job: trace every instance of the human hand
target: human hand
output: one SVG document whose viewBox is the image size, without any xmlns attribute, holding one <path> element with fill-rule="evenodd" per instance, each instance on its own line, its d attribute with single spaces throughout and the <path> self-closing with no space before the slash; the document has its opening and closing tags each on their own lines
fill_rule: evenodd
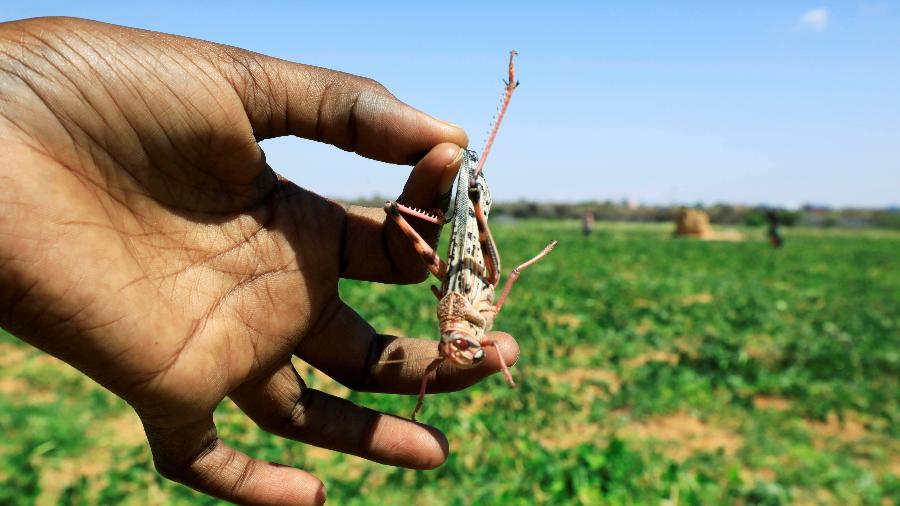
<svg viewBox="0 0 900 506">
<path fill-rule="evenodd" d="M 0 326 L 76 367 L 133 405 L 143 423 L 157 468 L 166 477 L 233 502 L 260 504 L 321 504 L 325 497 L 321 482 L 307 472 L 250 458 L 217 439 L 212 414 L 226 395 L 263 429 L 295 440 L 389 464 L 422 469 L 439 466 L 447 457 L 448 442 L 437 429 L 373 411 L 306 387 L 289 360 L 295 354 L 350 388 L 374 392 L 415 393 L 427 361 L 413 360 L 398 366 L 378 364 L 383 357 L 434 357 L 436 342 L 380 335 L 338 298 L 339 277 L 391 283 L 419 282 L 427 276 L 424 264 L 402 233 L 377 209 L 338 205 L 278 177 L 267 164 L 257 141 L 288 134 L 317 140 L 391 163 L 416 163 L 400 199 L 408 205 L 431 209 L 448 189 L 459 164 L 459 147 L 468 144 L 464 131 L 406 106 L 373 81 L 329 70 L 295 64 L 212 43 L 82 20 L 56 18 L 0 23 Z M 439 369 L 428 387 L 433 392 L 461 389 L 500 369 L 494 354 L 475 370 Z M 518 350 L 510 336 L 494 333 L 508 363 L 515 360 Z M 437 228 L 419 223 L 422 236 L 436 238 Z"/>
</svg>

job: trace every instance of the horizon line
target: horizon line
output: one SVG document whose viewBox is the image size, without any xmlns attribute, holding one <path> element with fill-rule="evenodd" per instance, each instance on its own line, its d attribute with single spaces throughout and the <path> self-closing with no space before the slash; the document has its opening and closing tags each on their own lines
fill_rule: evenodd
<svg viewBox="0 0 900 506">
<path fill-rule="evenodd" d="M 623 207 L 646 208 L 660 208 L 683 207 L 689 208 L 702 207 L 728 206 L 738 208 L 776 208 L 788 210 L 803 210 L 807 208 L 841 211 L 900 211 L 900 203 L 891 203 L 880 205 L 848 205 L 809 201 L 791 204 L 768 202 L 754 203 L 722 201 L 682 201 L 654 202 L 623 198 L 571 199 L 554 200 L 550 199 L 520 197 L 516 199 L 493 200 L 494 204 L 506 205 L 523 203 L 543 205 L 568 205 L 615 204 Z M 375 194 L 367 197 L 360 196 L 350 198 L 325 195 L 328 199 L 340 202 L 365 202 L 386 201 L 394 198 Z"/>
</svg>

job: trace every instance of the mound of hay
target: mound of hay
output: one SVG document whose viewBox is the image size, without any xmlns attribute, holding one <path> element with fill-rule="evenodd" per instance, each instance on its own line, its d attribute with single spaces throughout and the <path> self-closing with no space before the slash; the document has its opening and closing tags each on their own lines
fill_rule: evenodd
<svg viewBox="0 0 900 506">
<path fill-rule="evenodd" d="M 681 209 L 676 218 L 676 229 L 674 234 L 679 237 L 710 238 L 712 234 L 709 219 L 709 215 L 703 211 L 692 209 Z"/>
</svg>

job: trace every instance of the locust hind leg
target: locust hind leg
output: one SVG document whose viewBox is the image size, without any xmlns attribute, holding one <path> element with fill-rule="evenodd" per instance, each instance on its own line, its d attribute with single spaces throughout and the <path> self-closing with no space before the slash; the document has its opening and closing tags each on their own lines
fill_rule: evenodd
<svg viewBox="0 0 900 506">
<path fill-rule="evenodd" d="M 557 242 L 554 240 L 537 255 L 529 260 L 516 267 L 510 274 L 506 282 L 502 293 L 495 306 L 495 313 L 499 313 L 499 312 L 508 296 L 512 286 L 518 278 L 522 270 L 532 265 L 544 257 L 556 246 Z"/>
<path fill-rule="evenodd" d="M 428 378 L 431 372 L 435 370 L 443 362 L 444 358 L 440 357 L 432 361 L 427 367 L 423 374 L 421 381 L 416 405 L 411 415 L 411 420 L 416 422 L 416 416 L 423 404 L 427 386 Z"/>
<path fill-rule="evenodd" d="M 472 188 L 469 192 L 474 211 L 479 233 L 479 241 L 487 272 L 488 281 L 494 286 L 498 285 L 500 278 L 500 259 L 499 254 L 488 224 L 481 201 L 481 195 L 477 188 Z"/>
<path fill-rule="evenodd" d="M 430 272 L 440 279 L 441 279 L 446 271 L 446 266 L 435 251 L 406 220 L 401 213 L 402 212 L 418 217 L 435 224 L 443 224 L 443 219 L 438 216 L 432 216 L 420 211 L 404 206 L 393 201 L 389 201 L 384 204 L 384 209 L 387 215 L 398 225 L 405 235 L 409 238 L 416 250 L 422 258 Z"/>
</svg>

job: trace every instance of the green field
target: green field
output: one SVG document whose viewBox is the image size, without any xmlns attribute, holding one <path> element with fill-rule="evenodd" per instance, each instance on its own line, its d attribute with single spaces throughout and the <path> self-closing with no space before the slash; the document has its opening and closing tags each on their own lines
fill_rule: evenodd
<svg viewBox="0 0 900 506">
<path fill-rule="evenodd" d="M 727 242 L 670 239 L 671 226 L 600 224 L 590 239 L 581 237 L 577 222 L 496 223 L 494 232 L 507 270 L 555 238 L 561 243 L 550 256 L 523 275 L 495 326 L 518 337 L 523 353 L 513 372 L 520 387 L 511 391 L 498 375 L 465 392 L 429 397 L 420 418 L 447 431 L 453 453 L 444 467 L 426 472 L 395 469 L 285 441 L 261 432 L 227 401 L 215 417 L 223 439 L 252 455 L 308 469 L 326 482 L 330 504 L 355 505 L 504 504 L 900 504 L 900 232 L 786 229 L 786 248 L 776 251 L 763 241 L 762 229 L 742 230 L 748 240 Z M 4 334 L 0 339 L 0 504 L 202 504 L 216 502 L 156 476 L 136 418 L 122 402 L 66 366 Z M 397 287 L 347 282 L 340 287 L 345 299 L 382 331 L 424 337 L 435 337 L 434 299 L 425 285 Z M 298 364 L 313 386 L 392 413 L 408 415 L 415 398 L 353 393 Z"/>
</svg>

